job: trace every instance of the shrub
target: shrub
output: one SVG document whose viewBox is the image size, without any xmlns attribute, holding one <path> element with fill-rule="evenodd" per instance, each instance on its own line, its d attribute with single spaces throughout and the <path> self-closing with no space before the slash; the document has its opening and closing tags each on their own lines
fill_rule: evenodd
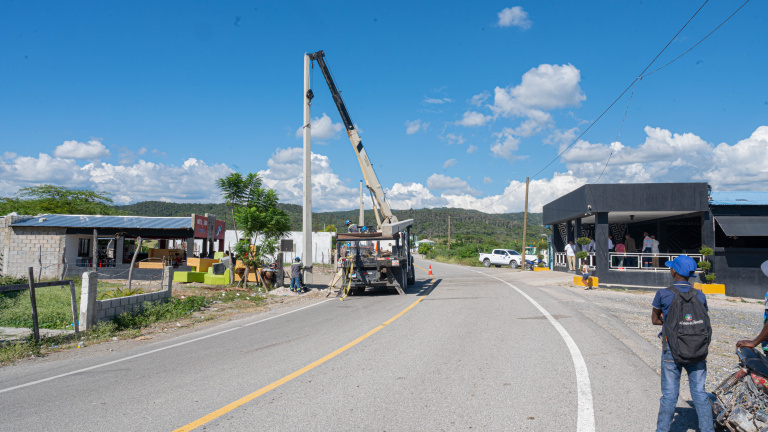
<svg viewBox="0 0 768 432">
<path fill-rule="evenodd" d="M 701 261 L 698 263 L 698 267 L 705 271 L 707 271 L 711 269 L 711 263 L 707 261 Z"/>
<path fill-rule="evenodd" d="M 713 249 L 703 244 L 699 251 L 702 255 L 706 256 L 710 256 L 713 255 Z"/>
<path fill-rule="evenodd" d="M 588 252 L 584 251 L 578 251 L 580 252 L 576 253 L 576 258 L 580 259 L 585 259 L 589 256 Z"/>
<path fill-rule="evenodd" d="M 580 245 L 585 246 L 591 243 L 592 241 L 593 240 L 587 237 L 580 237 L 577 239 L 577 243 Z"/>
<path fill-rule="evenodd" d="M 715 279 L 715 273 L 710 273 L 705 275 L 705 278 L 708 283 L 713 283 Z"/>
</svg>

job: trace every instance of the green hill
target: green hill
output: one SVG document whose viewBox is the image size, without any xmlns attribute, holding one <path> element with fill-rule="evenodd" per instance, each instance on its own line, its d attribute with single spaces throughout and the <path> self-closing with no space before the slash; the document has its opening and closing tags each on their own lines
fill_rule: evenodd
<svg viewBox="0 0 768 432">
<path fill-rule="evenodd" d="M 470 242 L 478 242 L 489 237 L 504 240 L 518 239 L 522 238 L 523 213 L 490 214 L 472 210 L 453 208 L 433 208 L 435 209 L 399 210 L 393 211 L 400 220 L 415 219 L 412 233 L 422 238 L 446 238 L 448 234 L 448 217 L 451 217 L 451 236 L 455 239 L 463 239 Z M 200 214 L 210 213 L 227 222 L 227 227 L 232 228 L 232 220 L 231 209 L 223 204 L 199 203 L 172 203 L 156 201 L 147 201 L 114 207 L 121 214 L 148 216 L 188 216 L 193 213 Z M 359 210 L 313 213 L 313 228 L 320 231 L 329 224 L 334 224 L 340 230 L 344 227 L 346 219 L 357 223 Z M 528 237 L 532 239 L 548 232 L 542 225 L 542 213 L 528 213 Z M 302 229 L 302 207 L 294 204 L 278 204 L 281 208 L 290 215 L 292 230 L 298 231 Z M 371 209 L 365 212 L 365 225 L 377 225 Z"/>
</svg>

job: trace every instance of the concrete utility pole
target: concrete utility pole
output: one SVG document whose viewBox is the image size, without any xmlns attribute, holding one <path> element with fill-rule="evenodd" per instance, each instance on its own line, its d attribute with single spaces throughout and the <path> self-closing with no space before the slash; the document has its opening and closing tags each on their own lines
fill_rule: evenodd
<svg viewBox="0 0 768 432">
<path fill-rule="evenodd" d="M 364 215 L 363 194 L 363 182 L 361 179 L 360 184 L 360 205 L 359 218 L 359 222 L 358 226 L 362 229 L 364 225 Z"/>
<path fill-rule="evenodd" d="M 527 237 L 527 227 L 528 205 L 529 179 L 529 177 L 526 177 L 525 205 L 524 221 L 523 232 L 523 242 L 522 246 L 523 250 L 522 252 L 523 260 L 523 272 L 525 269 L 525 262 L 526 256 L 525 252 Z"/>
<path fill-rule="evenodd" d="M 303 265 L 310 268 L 312 264 L 312 213 L 311 190 L 311 114 L 310 110 L 312 97 L 310 83 L 310 73 L 311 61 L 308 55 L 304 55 L 304 101 L 303 156 L 303 236 Z M 303 279 L 305 284 L 313 283 L 311 267 L 310 270 L 305 270 Z"/>
</svg>

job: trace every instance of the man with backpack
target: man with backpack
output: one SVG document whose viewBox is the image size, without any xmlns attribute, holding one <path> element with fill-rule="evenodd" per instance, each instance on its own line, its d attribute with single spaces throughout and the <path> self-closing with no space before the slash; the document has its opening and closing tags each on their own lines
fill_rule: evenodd
<svg viewBox="0 0 768 432">
<path fill-rule="evenodd" d="M 688 280 L 696 274 L 697 262 L 684 254 L 665 264 L 669 269 L 675 283 L 668 288 L 658 290 L 652 304 L 652 324 L 662 326 L 662 331 L 659 335 L 662 341 L 661 381 L 662 393 L 657 421 L 657 432 L 669 432 L 672 423 L 679 394 L 679 387 L 682 369 L 685 369 L 689 379 L 690 391 L 697 414 L 700 432 L 714 432 L 712 413 L 705 387 L 707 370 L 706 358 L 712 333 L 705 295 L 692 287 Z"/>
</svg>

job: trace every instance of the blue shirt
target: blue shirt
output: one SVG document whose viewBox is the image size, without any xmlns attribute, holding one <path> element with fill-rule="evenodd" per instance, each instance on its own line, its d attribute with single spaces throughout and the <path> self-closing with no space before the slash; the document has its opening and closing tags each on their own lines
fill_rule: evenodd
<svg viewBox="0 0 768 432">
<path fill-rule="evenodd" d="M 663 319 L 667 317 L 671 303 L 674 298 L 674 293 L 667 289 L 661 289 L 657 291 L 652 304 L 653 307 L 662 310 Z M 691 285 L 687 282 L 675 282 L 673 285 L 682 293 L 688 292 L 691 288 Z M 706 301 L 706 297 L 699 289 L 697 296 L 701 301 L 708 312 L 708 306 Z"/>
<path fill-rule="evenodd" d="M 654 308 L 662 310 L 662 315 L 663 319 L 666 319 L 672 302 L 675 296 L 673 292 L 665 288 L 657 291 L 652 304 Z M 674 282 L 673 285 L 682 293 L 688 292 L 692 287 L 690 283 L 686 282 Z M 706 300 L 706 296 L 698 289 L 697 296 L 701 301 L 708 312 L 708 306 Z M 661 337 L 662 333 L 661 331 L 658 336 Z"/>
</svg>

